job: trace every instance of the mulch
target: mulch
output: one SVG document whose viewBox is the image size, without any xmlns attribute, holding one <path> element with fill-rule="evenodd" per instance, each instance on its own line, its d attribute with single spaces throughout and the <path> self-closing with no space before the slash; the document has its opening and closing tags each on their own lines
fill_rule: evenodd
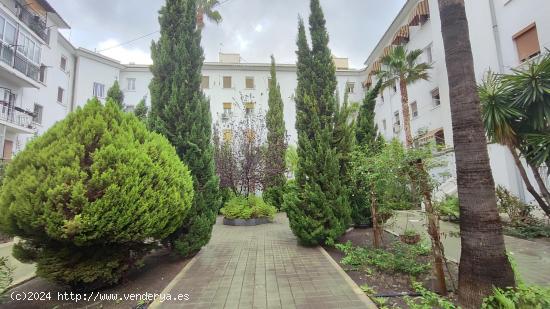
<svg viewBox="0 0 550 309">
<path fill-rule="evenodd" d="M 333 247 L 326 246 L 325 249 L 329 254 L 346 272 L 355 282 L 359 286 L 366 284 L 370 287 L 378 294 L 374 296 L 404 293 L 417 294 L 412 288 L 410 275 L 405 274 L 379 271 L 373 267 L 361 270 L 352 270 L 346 265 L 340 263 L 341 259 L 345 256 L 341 251 Z M 338 243 L 345 243 L 350 240 L 354 246 L 363 246 L 372 247 L 373 239 L 373 234 L 372 229 L 353 229 L 338 239 Z M 408 308 L 401 295 L 393 297 L 386 297 L 388 307 L 394 305 L 398 308 Z M 432 274 L 427 274 L 416 277 L 415 280 L 422 283 L 428 289 L 433 290 L 434 282 Z M 392 242 L 400 242 L 399 238 L 392 234 L 384 231 L 383 238 L 383 248 L 391 246 Z M 456 286 L 456 281 L 458 278 L 458 267 L 455 263 L 448 261 L 449 267 Z M 420 256 L 416 261 L 424 263 L 431 262 L 431 256 Z M 447 285 L 449 290 L 453 290 L 450 278 L 447 276 Z M 451 293 L 449 298 L 453 299 L 454 295 Z"/>
<path fill-rule="evenodd" d="M 68 287 L 64 287 L 37 277 L 18 286 L 7 292 L 5 302 L 0 307 L 8 309 L 15 308 L 27 309 L 28 308 L 48 309 L 55 308 L 101 308 L 105 309 L 112 308 L 145 308 L 146 302 L 135 300 L 107 301 L 64 301 L 58 299 L 58 293 L 72 292 Z M 145 258 L 143 267 L 130 272 L 126 278 L 118 285 L 95 292 L 104 294 L 117 293 L 121 295 L 124 293 L 129 294 L 160 293 L 182 269 L 190 259 L 184 259 L 175 257 L 162 249 L 151 254 Z M 44 300 L 44 295 L 40 295 L 43 300 L 23 301 L 13 301 L 9 299 L 12 292 L 50 292 L 51 300 Z"/>
</svg>

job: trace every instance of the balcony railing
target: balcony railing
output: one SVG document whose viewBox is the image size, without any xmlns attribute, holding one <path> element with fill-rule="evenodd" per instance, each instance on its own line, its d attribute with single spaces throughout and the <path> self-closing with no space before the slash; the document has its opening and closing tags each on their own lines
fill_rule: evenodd
<svg viewBox="0 0 550 309">
<path fill-rule="evenodd" d="M 34 125 L 33 120 L 34 112 L 27 110 L 23 108 L 14 106 L 12 102 L 8 102 L 4 100 L 0 100 L 0 119 L 19 126 L 31 129 L 34 129 Z"/>
<path fill-rule="evenodd" d="M 46 20 L 41 16 L 31 10 L 29 10 L 26 6 L 19 3 L 17 5 L 18 14 L 18 18 L 34 32 L 41 38 L 46 42 L 49 42 L 49 30 L 46 24 Z"/>
<path fill-rule="evenodd" d="M 17 70 L 35 81 L 38 81 L 40 68 L 29 61 L 29 60 L 15 52 L 15 48 L 0 41 L 0 60 L 6 63 Z"/>
</svg>

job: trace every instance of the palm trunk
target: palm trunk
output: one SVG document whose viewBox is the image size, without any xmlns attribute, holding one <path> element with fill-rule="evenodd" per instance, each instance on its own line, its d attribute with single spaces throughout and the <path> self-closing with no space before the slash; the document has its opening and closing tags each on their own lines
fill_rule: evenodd
<svg viewBox="0 0 550 309">
<path fill-rule="evenodd" d="M 550 205 L 550 193 L 546 187 L 544 181 L 541 176 L 539 171 L 538 168 L 531 163 L 528 163 L 531 168 L 534 175 L 536 181 L 540 189 L 542 195 L 546 201 L 547 208 L 543 210 L 547 213 L 546 214 L 550 216 L 550 207 L 547 206 Z"/>
<path fill-rule="evenodd" d="M 496 203 L 495 186 L 490 167 L 485 133 L 481 117 L 480 103 L 476 88 L 476 82 L 464 0 L 438 0 L 449 85 L 450 102 L 456 163 L 458 195 L 460 204 L 461 257 L 459 267 L 459 301 L 464 308 L 479 308 L 484 297 L 491 294 L 493 287 L 515 287 L 514 275 L 506 253 L 501 224 Z"/>
<path fill-rule="evenodd" d="M 410 111 L 408 103 L 408 94 L 406 80 L 401 76 L 399 81 L 400 85 L 401 99 L 403 119 L 403 124 L 405 135 L 407 148 L 412 148 L 413 144 L 413 139 L 411 129 Z"/>
<path fill-rule="evenodd" d="M 541 197 L 532 185 L 529 179 L 525 169 L 515 148 L 510 145 L 506 145 L 512 154 L 515 163 L 525 184 L 528 191 L 535 199 L 539 205 L 543 210 L 546 214 L 550 216 L 550 208 L 547 204 Z M 536 170 L 531 166 L 534 174 Z"/>
</svg>

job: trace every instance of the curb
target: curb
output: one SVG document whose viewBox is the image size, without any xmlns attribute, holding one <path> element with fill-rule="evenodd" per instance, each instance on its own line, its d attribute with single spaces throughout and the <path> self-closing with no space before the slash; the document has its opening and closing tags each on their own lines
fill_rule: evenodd
<svg viewBox="0 0 550 309">
<path fill-rule="evenodd" d="M 375 303 L 371 300 L 351 278 L 340 266 L 326 251 L 322 246 L 318 246 L 319 250 L 328 260 L 334 267 L 338 272 L 341 275 L 361 301 L 365 304 L 367 309 L 376 309 L 378 308 Z"/>
<path fill-rule="evenodd" d="M 168 294 L 179 280 L 185 275 L 188 270 L 196 261 L 203 251 L 202 250 L 194 256 L 183 268 L 166 286 L 160 293 L 161 294 Z M 159 308 L 162 304 L 159 299 L 155 299 L 147 308 L 150 309 L 154 309 Z"/>
</svg>

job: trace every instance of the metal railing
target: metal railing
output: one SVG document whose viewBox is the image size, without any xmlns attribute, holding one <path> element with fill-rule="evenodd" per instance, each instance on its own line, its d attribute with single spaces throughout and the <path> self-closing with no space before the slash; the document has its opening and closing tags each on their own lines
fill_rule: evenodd
<svg viewBox="0 0 550 309">
<path fill-rule="evenodd" d="M 46 21 L 43 17 L 29 9 L 24 5 L 17 3 L 18 17 L 22 23 L 23 22 L 26 25 L 41 38 L 46 42 L 49 42 L 49 29 L 47 26 Z"/>
<path fill-rule="evenodd" d="M 0 60 L 6 63 L 17 70 L 35 81 L 39 81 L 39 74 L 40 68 L 29 61 L 29 60 L 15 52 L 15 48 L 0 41 Z"/>
<path fill-rule="evenodd" d="M 34 129 L 33 116 L 34 112 L 25 109 L 21 107 L 15 107 L 13 102 L 8 102 L 4 100 L 0 100 L 0 119 L 19 126 L 31 129 Z"/>
</svg>

